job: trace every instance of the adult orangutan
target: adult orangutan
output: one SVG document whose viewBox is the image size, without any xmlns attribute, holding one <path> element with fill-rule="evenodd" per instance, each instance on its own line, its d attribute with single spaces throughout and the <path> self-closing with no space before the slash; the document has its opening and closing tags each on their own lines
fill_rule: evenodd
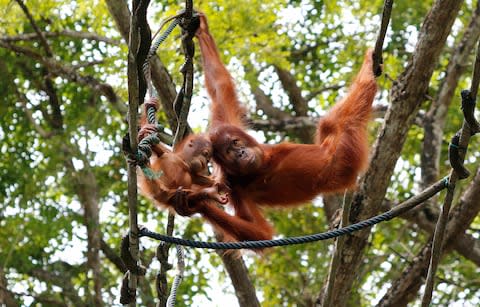
<svg viewBox="0 0 480 307">
<path fill-rule="evenodd" d="M 367 167 L 368 159 L 367 126 L 370 116 L 372 103 L 377 90 L 377 85 L 373 71 L 372 50 L 367 51 L 364 59 L 364 63 L 344 99 L 339 102 L 319 121 L 315 144 L 301 144 L 283 143 L 275 145 L 257 143 L 255 139 L 246 133 L 247 127 L 243 120 L 245 111 L 239 102 L 231 76 L 221 61 L 214 39 L 209 32 L 206 17 L 200 13 L 200 27 L 196 34 L 199 41 L 205 77 L 205 84 L 212 101 L 211 110 L 211 123 L 209 129 L 209 136 L 213 146 L 213 159 L 222 174 L 222 181 L 230 187 L 229 200 L 235 211 L 234 217 L 215 206 L 199 206 L 195 211 L 200 213 L 215 226 L 223 231 L 226 236 L 238 240 L 253 240 L 272 239 L 273 229 L 262 213 L 260 206 L 290 207 L 308 202 L 321 193 L 337 192 L 354 187 L 358 174 Z"/>
</svg>

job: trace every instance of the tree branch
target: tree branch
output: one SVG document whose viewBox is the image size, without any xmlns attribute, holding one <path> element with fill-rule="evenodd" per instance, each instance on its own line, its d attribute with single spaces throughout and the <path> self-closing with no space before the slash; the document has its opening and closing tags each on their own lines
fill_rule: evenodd
<svg viewBox="0 0 480 307">
<path fill-rule="evenodd" d="M 378 214 L 379 206 L 385 195 L 390 179 L 406 138 L 408 131 L 414 120 L 424 98 L 432 74 L 457 14 L 463 1 L 459 0 L 437 0 L 428 14 L 419 33 L 419 38 L 411 60 L 406 69 L 397 82 L 393 85 L 391 93 L 392 101 L 373 151 L 370 167 L 361 181 L 359 189 L 355 194 L 352 206 L 351 222 L 357 222 Z M 367 245 L 370 229 L 366 229 L 348 237 L 345 246 L 335 285 L 333 301 L 333 306 L 345 306 L 357 272 L 363 259 L 363 251 Z M 351 255 L 359 255 L 352 258 Z M 438 27 L 439 23 L 443 27 Z"/>
<path fill-rule="evenodd" d="M 33 269 L 28 273 L 41 280 L 59 287 L 62 289 L 62 294 L 66 296 L 71 302 L 75 306 L 86 306 L 85 302 L 81 299 L 70 280 L 69 276 L 64 274 L 60 275 L 59 274 L 51 273 L 55 271 L 53 270 Z"/>
<path fill-rule="evenodd" d="M 227 251 L 221 250 L 216 251 L 220 256 L 231 279 L 234 287 L 236 296 L 238 300 L 239 306 L 244 307 L 257 307 L 261 306 L 256 295 L 255 290 L 248 274 L 248 270 L 242 258 L 238 256 L 236 252 Z"/>
<path fill-rule="evenodd" d="M 152 82 L 157 90 L 160 102 L 169 122 L 169 124 L 173 131 L 177 125 L 177 121 L 175 113 L 173 109 L 173 102 L 176 96 L 176 90 L 171 77 L 167 70 L 156 54 L 151 60 Z M 130 26 L 125 20 L 130 20 L 130 16 L 131 14 L 126 2 L 122 0 L 107 0 L 106 2 L 110 12 L 113 17 L 119 31 L 125 41 L 128 41 Z"/>
<path fill-rule="evenodd" d="M 12 307 L 19 306 L 15 299 L 15 293 L 9 290 L 7 286 L 9 286 L 8 285 L 4 270 L 1 266 L 0 269 L 0 304 L 4 304 L 9 307 L 12 306 Z"/>
<path fill-rule="evenodd" d="M 306 116 L 308 109 L 308 104 L 306 99 L 302 96 L 301 89 L 297 86 L 295 77 L 288 71 L 281 68 L 275 65 L 274 67 L 277 74 L 281 83 L 283 88 L 287 94 L 296 116 Z"/>
<path fill-rule="evenodd" d="M 417 210 L 412 210 L 400 216 L 401 218 L 414 223 L 422 230 L 431 235 L 435 228 L 435 223 L 439 215 L 438 209 L 433 213 L 428 206 L 422 206 Z M 458 235 L 452 243 L 455 250 L 460 254 L 480 267 L 480 240 L 476 239 L 472 236 L 466 233 Z M 382 213 L 392 209 L 393 205 L 391 201 L 386 200 L 382 202 Z"/>
<path fill-rule="evenodd" d="M 31 111 L 28 107 L 28 100 L 26 96 L 22 93 L 19 92 L 17 88 L 15 90 L 18 99 L 22 105 L 23 109 L 28 120 L 34 128 L 39 134 L 42 138 L 47 139 L 51 138 L 51 137 L 56 134 L 52 131 L 48 131 L 42 128 L 41 125 L 36 122 Z"/>
<path fill-rule="evenodd" d="M 84 76 L 79 73 L 75 67 L 60 62 L 52 58 L 45 58 L 31 49 L 15 45 L 0 39 L 0 47 L 22 54 L 40 62 L 48 69 L 50 74 L 54 76 L 60 76 L 72 82 L 75 82 L 89 87 L 103 95 L 122 116 L 126 115 L 126 107 L 118 101 L 119 99 L 111 85 L 102 82 L 90 76 Z"/>
<path fill-rule="evenodd" d="M 480 4 L 478 1 L 476 10 L 474 11 L 470 22 L 463 34 L 462 38 L 450 59 L 445 76 L 439 88 L 437 96 L 432 102 L 431 106 L 426 115 L 423 124 L 425 133 L 423 143 L 421 161 L 422 179 L 422 183 L 424 187 L 436 181 L 438 177 L 442 142 L 444 134 L 444 129 L 447 117 L 447 112 L 450 105 L 456 88 L 457 88 L 461 75 L 466 71 L 468 60 L 480 35 Z"/>
<path fill-rule="evenodd" d="M 336 84 L 338 85 L 334 85 L 326 86 L 324 87 L 311 92 L 305 97 L 305 99 L 307 102 L 313 99 L 320 94 L 321 94 L 327 91 L 337 91 L 342 88 L 345 87 L 345 84 Z"/>
<path fill-rule="evenodd" d="M 268 119 L 247 119 L 249 126 L 256 130 L 269 131 L 267 132 L 282 131 L 289 131 L 299 129 L 316 129 L 317 124 L 321 117 L 317 117 L 299 116 L 293 117 L 285 114 L 279 117 L 274 116 Z M 387 109 L 387 106 L 381 105 L 377 105 L 373 107 L 373 118 L 383 118 Z M 420 120 L 417 121 L 421 122 Z"/>
<path fill-rule="evenodd" d="M 101 36 L 95 33 L 69 30 L 61 30 L 63 31 L 49 32 L 41 32 L 43 37 L 55 37 L 64 36 L 74 38 L 90 40 L 94 41 L 103 42 L 113 45 L 120 45 L 120 41 L 112 39 L 107 37 Z M 10 42 L 27 41 L 34 40 L 39 38 L 37 33 L 26 33 L 13 36 L 9 36 L 1 37 L 0 39 L 6 42 Z"/>
<path fill-rule="evenodd" d="M 27 18 L 34 29 L 37 35 L 40 40 L 41 44 L 44 49 L 46 53 L 47 57 L 52 57 L 53 53 L 47 41 L 42 32 L 37 25 L 29 11 L 25 4 L 24 4 L 22 0 L 15 0 L 19 5 L 24 12 Z"/>
<path fill-rule="evenodd" d="M 68 305 L 62 301 L 52 299 L 50 293 L 42 293 L 38 295 L 33 295 L 25 292 L 11 291 L 4 287 L 0 285 L 0 300 L 1 306 L 9 306 L 7 307 L 19 306 L 17 302 L 16 302 L 14 298 L 15 296 L 20 297 L 30 297 L 34 299 L 31 305 L 36 305 L 36 303 L 42 303 L 46 306 L 68 307 Z M 6 293 L 13 298 L 7 301 L 2 300 L 1 293 Z"/>
<path fill-rule="evenodd" d="M 103 238 L 100 241 L 100 247 L 106 258 L 115 265 L 115 266 L 120 272 L 124 273 L 128 270 L 120 256 L 107 244 Z"/>
<path fill-rule="evenodd" d="M 261 111 L 270 118 L 275 118 L 273 119 L 281 120 L 291 116 L 286 112 L 285 112 L 280 109 L 273 106 L 273 102 L 270 98 L 262 89 L 257 86 L 253 90 L 253 94 L 255 99 L 256 105 L 256 109 Z"/>
<path fill-rule="evenodd" d="M 405 306 L 413 299 L 420 288 L 427 273 L 432 245 L 430 239 L 428 242 L 417 255 L 409 266 L 405 268 L 400 277 L 392 283 L 392 287 L 386 293 L 377 306 Z M 460 202 L 451 213 L 450 221 L 447 226 L 445 237 L 445 247 L 443 250 L 443 255 L 452 250 L 456 243 L 454 243 L 467 228 L 480 211 L 480 168 L 474 179 L 471 183 L 462 197 Z"/>
</svg>

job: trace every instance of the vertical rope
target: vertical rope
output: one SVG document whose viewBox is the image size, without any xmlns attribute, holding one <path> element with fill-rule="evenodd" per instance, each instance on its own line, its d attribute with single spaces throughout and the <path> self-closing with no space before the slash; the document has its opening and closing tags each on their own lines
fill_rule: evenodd
<svg viewBox="0 0 480 307">
<path fill-rule="evenodd" d="M 384 41 L 390 20 L 393 4 L 393 0 L 384 0 L 384 4 L 383 8 L 382 17 L 379 34 L 378 34 L 373 55 L 373 65 L 372 69 L 375 76 L 380 76 L 382 73 L 381 65 L 383 62 L 382 54 Z M 334 290 L 335 276 L 341 261 L 341 256 L 346 238 L 342 236 L 338 238 L 335 244 L 333 253 L 330 264 L 326 290 L 323 298 L 322 305 L 324 307 L 330 307 L 332 304 L 332 294 Z M 347 194 L 345 191 L 344 195 L 342 209 L 342 218 L 340 228 L 348 225 L 351 206 L 351 199 L 346 200 Z"/>
<path fill-rule="evenodd" d="M 176 98 L 174 104 L 174 109 L 176 113 L 178 121 L 177 127 L 173 142 L 173 148 L 175 149 L 177 144 L 183 139 L 187 125 L 187 119 L 190 107 L 193 89 L 193 65 L 194 45 L 192 40 L 195 33 L 190 33 L 185 30 L 189 28 L 192 21 L 193 9 L 193 0 L 186 0 L 185 5 L 185 12 L 180 26 L 182 27 L 182 45 L 185 56 L 185 63 L 181 69 L 183 76 L 183 85 Z M 183 270 L 184 266 L 183 255 L 183 248 L 177 245 L 177 250 L 179 269 L 181 268 L 181 275 L 179 272 L 177 275 L 172 286 L 171 293 L 167 301 L 167 306 L 174 306 L 175 302 L 177 289 L 183 277 Z M 175 215 L 169 212 L 167 227 L 167 234 L 171 236 L 173 233 Z M 169 243 L 163 246 L 163 254 L 168 258 Z M 178 104 L 181 100 L 181 105 L 179 108 Z"/>
<path fill-rule="evenodd" d="M 180 142 L 185 135 L 187 124 L 187 119 L 190 107 L 193 90 L 193 77 L 194 69 L 193 64 L 194 48 L 193 37 L 198 26 L 191 26 L 194 22 L 193 15 L 193 4 L 192 0 L 186 0 L 185 8 L 185 13 L 181 24 L 182 30 L 182 46 L 185 56 L 185 62 L 181 70 L 184 78 L 182 88 L 178 94 L 182 94 L 176 98 L 182 98 L 175 101 L 174 109 L 176 112 L 178 119 L 178 123 L 174 139 L 174 146 Z M 182 103 L 179 107 L 178 103 Z"/>
<path fill-rule="evenodd" d="M 474 69 L 471 86 L 470 91 L 471 92 L 471 96 L 475 99 L 477 95 L 479 85 L 480 81 L 480 41 L 479 41 L 477 49 L 477 54 Z"/>
<path fill-rule="evenodd" d="M 373 55 L 373 71 L 376 76 L 380 76 L 382 72 L 381 65 L 383 62 L 382 56 L 382 52 L 384 41 L 388 27 L 389 21 L 390 21 L 393 3 L 393 0 L 385 0 L 383 9 L 381 25 L 379 34 L 377 38 Z"/>
<path fill-rule="evenodd" d="M 467 122 L 471 130 L 472 134 L 480 132 L 480 125 L 474 116 L 474 113 L 478 88 L 480 81 L 480 42 L 479 40 L 477 51 L 477 55 L 475 63 L 474 69 L 470 91 L 462 91 L 462 108 L 466 122 Z"/>
<path fill-rule="evenodd" d="M 147 120 L 149 124 L 157 125 L 156 112 L 157 110 L 155 106 L 158 105 L 158 94 L 155 89 L 152 82 L 150 60 L 156 53 L 160 45 L 169 35 L 179 23 L 178 19 L 175 19 L 169 26 L 152 44 L 147 54 L 145 61 L 142 66 L 143 74 L 146 82 L 147 92 L 151 101 L 156 103 L 147 103 L 146 106 Z M 156 133 L 152 133 L 140 142 L 137 155 L 138 157 L 137 161 L 145 176 L 150 179 L 158 179 L 163 173 L 156 173 L 146 166 L 150 157 L 152 144 L 156 144 L 160 141 Z M 178 14 L 162 22 L 159 30 L 169 21 L 178 16 Z"/>
<path fill-rule="evenodd" d="M 177 273 L 174 279 L 170 293 L 169 297 L 168 297 L 166 306 L 170 307 L 174 307 L 175 305 L 176 297 L 178 288 L 184 276 L 185 263 L 184 258 L 184 250 L 182 246 L 178 245 L 176 245 L 177 257 Z"/>
<path fill-rule="evenodd" d="M 424 294 L 422 298 L 422 307 L 429 307 L 432 298 L 432 294 L 435 282 L 435 276 L 442 253 L 444 238 L 449 215 L 453 199 L 457 180 L 462 179 L 453 168 L 450 175 L 450 182 L 441 212 L 436 225 L 434 235 L 430 260 L 425 287 Z M 464 120 L 459 134 L 458 149 L 463 149 L 458 152 L 457 163 L 463 164 L 468 145 L 473 132 L 466 120 Z M 465 105 L 467 99 L 471 99 L 475 101 L 476 97 L 471 94 L 477 93 L 478 87 L 480 80 L 480 43 L 477 52 L 475 66 L 470 91 L 462 91 L 462 105 Z M 474 108 L 472 108 L 469 112 L 473 112 Z"/>
<path fill-rule="evenodd" d="M 153 42 L 150 48 L 145 61 L 143 65 L 143 71 L 144 75 L 147 85 L 147 90 L 150 97 L 156 97 L 157 95 L 153 86 L 151 74 L 151 67 L 150 62 L 151 58 L 155 55 L 159 47 L 171 33 L 174 29 L 179 23 L 178 14 L 164 21 L 161 25 L 158 31 L 160 31 L 163 26 L 168 22 L 175 18 L 170 24 L 168 28 Z M 154 35 L 156 36 L 158 32 Z"/>
<path fill-rule="evenodd" d="M 185 63 L 181 70 L 184 77 L 182 88 L 178 93 L 174 103 L 174 108 L 176 112 L 178 123 L 173 143 L 174 148 L 184 137 L 187 125 L 187 119 L 190 107 L 193 88 L 193 64 L 194 46 L 192 40 L 197 27 L 192 27 L 193 4 L 193 0 L 186 0 L 185 7 L 185 11 L 164 21 L 161 25 L 159 31 L 165 24 L 173 19 L 169 26 L 153 43 L 147 55 L 146 60 L 143 66 L 143 71 L 147 85 L 147 91 L 152 99 L 158 99 L 152 83 L 150 59 L 155 55 L 160 45 L 179 23 L 182 27 L 182 45 L 185 56 Z M 166 286 L 166 273 L 170 268 L 168 261 L 168 257 L 170 244 L 160 244 L 157 248 L 157 257 L 161 265 L 160 271 L 157 275 L 157 292 L 159 297 L 159 301 L 157 305 L 163 305 Z M 177 251 L 179 272 L 175 278 L 171 293 L 166 303 L 169 306 L 174 306 L 176 297 L 177 288 L 183 277 L 184 264 L 182 247 L 177 246 Z M 173 233 L 175 215 L 169 212 L 166 232 L 170 237 Z M 146 111 L 149 124 L 156 124 L 155 108 L 149 105 Z M 154 37 L 159 33 L 157 32 Z"/>
<path fill-rule="evenodd" d="M 132 12 L 130 22 L 130 27 L 128 55 L 128 65 L 127 69 L 128 81 L 129 107 L 128 115 L 130 148 L 133 152 L 137 152 L 137 117 L 139 101 L 139 77 L 136 62 L 136 55 L 140 40 L 138 29 L 138 23 L 136 15 Z M 133 163 L 128 163 L 128 198 L 129 220 L 129 250 L 133 261 L 137 262 L 139 257 L 138 221 L 137 218 L 137 184 L 136 165 Z M 130 301 L 128 302 L 130 306 L 137 306 L 135 301 L 137 284 L 137 275 L 131 272 L 128 275 L 128 291 L 131 295 Z"/>
</svg>

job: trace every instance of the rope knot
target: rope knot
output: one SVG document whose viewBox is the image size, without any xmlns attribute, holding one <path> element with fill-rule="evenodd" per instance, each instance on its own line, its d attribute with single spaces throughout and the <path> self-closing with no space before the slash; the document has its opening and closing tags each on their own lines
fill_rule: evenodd
<svg viewBox="0 0 480 307">
<path fill-rule="evenodd" d="M 190 19 L 184 18 L 183 17 L 180 23 L 180 27 L 185 31 L 188 36 L 189 37 L 193 37 L 200 26 L 200 18 L 199 14 L 195 12 Z"/>
<path fill-rule="evenodd" d="M 471 91 L 469 90 L 462 90 L 461 93 L 462 102 L 461 103 L 461 108 L 463 112 L 464 118 L 468 125 L 471 131 L 470 131 L 472 136 L 480 131 L 480 125 L 476 119 L 474 114 L 475 110 L 476 102 L 476 97 L 473 96 Z"/>
<path fill-rule="evenodd" d="M 125 305 L 127 305 L 135 301 L 136 296 L 136 292 L 135 290 L 130 288 L 128 284 L 129 284 L 130 273 L 128 270 L 124 275 L 121 286 L 120 295 L 120 304 Z"/>
<path fill-rule="evenodd" d="M 464 179 L 469 177 L 470 173 L 463 164 L 463 156 L 465 153 L 466 149 L 460 145 L 460 130 L 452 138 L 449 147 L 449 161 L 451 166 L 454 170 L 460 179 Z"/>
<path fill-rule="evenodd" d="M 138 276 L 144 276 L 146 273 L 146 268 L 143 266 L 137 263 L 137 261 L 132 257 L 129 246 L 129 233 L 122 238 L 121 245 L 121 251 L 120 256 L 126 267 L 127 267 L 128 271 Z"/>
</svg>

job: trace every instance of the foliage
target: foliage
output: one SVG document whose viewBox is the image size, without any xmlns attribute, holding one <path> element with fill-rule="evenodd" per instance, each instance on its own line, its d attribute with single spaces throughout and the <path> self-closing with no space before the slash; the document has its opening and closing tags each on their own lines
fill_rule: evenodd
<svg viewBox="0 0 480 307">
<path fill-rule="evenodd" d="M 127 48 L 104 1 L 29 0 L 25 2 L 39 28 L 53 34 L 46 38 L 54 56 L 49 56 L 37 38 L 19 40 L 11 43 L 38 55 L 38 59 L 0 44 L 0 93 L 0 214 L 0 266 L 5 270 L 9 289 L 16 293 L 19 306 L 41 304 L 43 295 L 68 305 L 92 305 L 92 277 L 87 268 L 87 223 L 83 193 L 95 199 L 100 215 L 99 226 L 104 242 L 117 253 L 121 236 L 129 229 L 126 199 L 126 163 L 120 148 L 121 140 L 127 129 L 123 111 L 128 98 L 126 72 Z M 272 101 L 272 106 L 290 116 L 294 115 L 287 91 L 282 87 L 274 68 L 284 68 L 293 76 L 304 97 L 308 97 L 308 115 L 319 116 L 346 91 L 346 86 L 359 66 L 365 49 L 374 45 L 383 1 L 323 1 L 291 0 L 259 1 L 197 0 L 194 5 L 206 14 L 224 60 L 232 69 L 242 97 L 253 108 L 256 104 L 252 92 L 258 86 Z M 333 244 L 326 241 L 307 245 L 275 248 L 261 256 L 246 254 L 250 272 L 263 306 L 310 306 L 316 299 L 326 278 Z M 350 298 L 366 307 L 379 300 L 390 284 L 430 237 L 413 222 L 397 219 L 375 226 L 366 256 Z M 388 90 L 407 65 L 422 21 L 434 1 L 414 2 L 396 1 L 385 49 L 384 67 L 388 77 L 379 78 L 381 93 L 377 102 L 388 106 Z M 233 292 L 219 257 L 211 251 L 188 249 L 186 276 L 179 290 L 179 306 L 198 306 L 201 302 L 219 305 L 223 296 L 233 297 Z M 433 305 L 444 306 L 454 302 L 474 305 L 480 292 L 479 270 L 475 263 L 452 252 L 444 258 L 438 275 L 440 282 L 434 295 Z M 420 157 L 425 130 L 417 124 L 411 129 L 386 197 L 397 204 L 419 191 Z M 328 230 L 324 208 L 316 200 L 314 205 L 292 210 L 269 210 L 269 219 L 275 224 L 279 238 L 321 232 Z M 16 1 L 0 0 L 0 40 L 35 32 Z M 461 125 L 459 91 L 471 84 L 469 77 L 461 79 L 447 117 L 439 172 L 443 178 L 450 170 L 447 160 L 447 141 Z M 101 252 L 101 275 L 105 305 L 118 305 L 119 285 L 123 273 Z M 172 75 L 175 85 L 181 82 L 178 71 L 183 61 L 179 48 L 179 32 L 174 32 L 159 52 L 160 58 Z M 142 289 L 142 303 L 146 304 L 155 298 L 154 281 L 158 266 L 154 253 L 157 244 L 142 240 L 144 262 L 151 264 L 146 279 L 148 286 Z M 214 240 L 209 227 L 205 227 L 199 218 L 181 219 L 177 220 L 176 235 L 199 240 Z M 166 213 L 154 208 L 148 200 L 140 198 L 139 222 L 156 231 L 163 231 Z M 150 5 L 149 22 L 153 32 L 165 17 L 173 15 L 181 8 L 176 1 L 158 1 Z M 434 97 L 442 82 L 450 54 L 445 52 L 432 81 L 429 95 Z M 289 131 L 270 131 L 257 134 L 271 142 L 297 137 Z M 478 138 L 472 140 L 467 167 L 474 173 L 479 155 Z M 460 34 L 472 15 L 472 8 L 465 5 L 454 34 Z M 99 89 L 98 83 L 112 85 L 118 99 L 116 103 L 108 100 Z M 201 86 L 201 64 L 197 64 L 196 96 L 205 96 Z M 95 40 L 58 33 L 65 31 L 95 34 Z M 460 38 L 452 34 L 445 49 L 452 50 Z M 46 64 L 46 59 L 53 61 L 56 67 L 73 68 L 66 73 Z M 372 125 L 372 143 L 381 121 Z M 98 82 L 96 86 L 80 81 L 81 77 Z M 479 230 L 480 222 L 478 216 L 470 228 Z M 318 90 L 339 84 L 340 90 Z M 257 111 L 251 118 L 268 118 Z M 478 231 L 468 231 L 478 241 Z M 53 273 L 55 277 L 39 274 L 44 271 Z M 422 105 L 422 115 L 431 103 Z M 459 184 L 462 191 L 468 184 Z M 194 62 L 200 63 L 198 53 Z M 174 271 L 167 276 L 172 280 Z"/>
</svg>

